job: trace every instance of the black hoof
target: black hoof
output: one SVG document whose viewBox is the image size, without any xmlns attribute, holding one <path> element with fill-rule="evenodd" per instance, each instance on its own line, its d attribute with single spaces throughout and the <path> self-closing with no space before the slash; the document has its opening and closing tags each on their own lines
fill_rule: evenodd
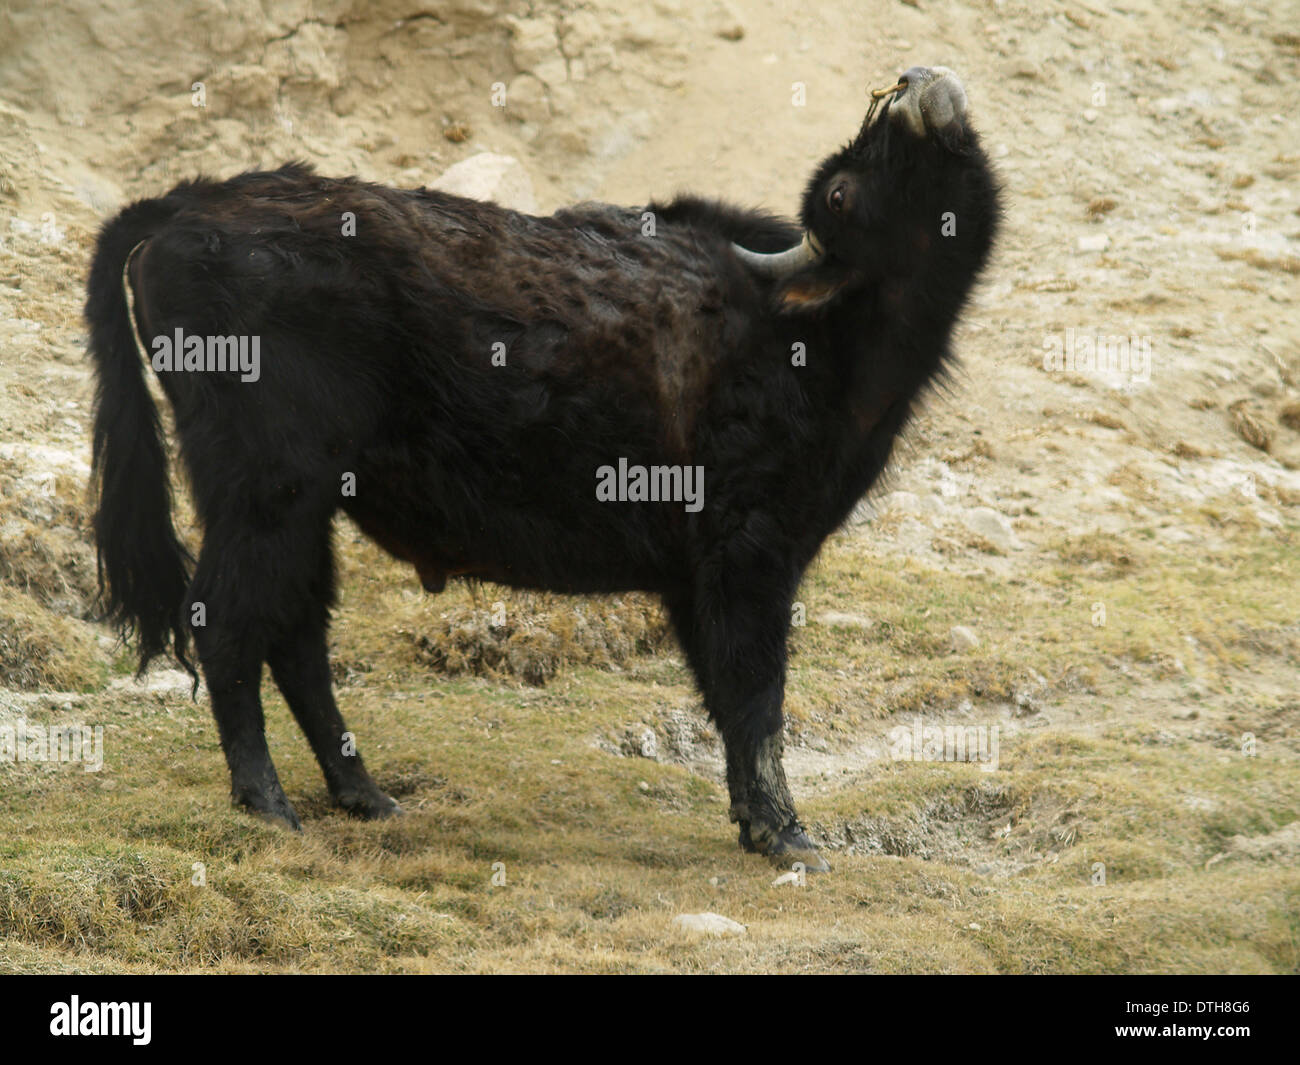
<svg viewBox="0 0 1300 1065">
<path fill-rule="evenodd" d="M 245 809 L 272 823 L 281 825 L 298 832 L 302 831 L 301 822 L 293 807 L 283 793 L 276 795 L 269 795 L 262 791 L 244 790 L 232 793 L 232 803 Z"/>
<path fill-rule="evenodd" d="M 739 840 L 742 850 L 763 855 L 776 867 L 789 869 L 797 862 L 802 863 L 806 872 L 831 872 L 831 866 L 821 855 L 801 827 L 796 821 L 780 831 L 773 831 L 765 826 L 754 832 L 749 822 L 741 821 Z"/>
<path fill-rule="evenodd" d="M 380 820 L 402 815 L 404 811 L 398 803 L 376 787 L 353 789 L 334 794 L 334 802 L 351 816 L 365 820 Z"/>
</svg>

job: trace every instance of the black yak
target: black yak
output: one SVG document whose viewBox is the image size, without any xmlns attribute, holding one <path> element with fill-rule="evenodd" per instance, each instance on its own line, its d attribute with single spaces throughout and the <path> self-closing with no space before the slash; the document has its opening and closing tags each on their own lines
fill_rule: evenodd
<svg viewBox="0 0 1300 1065">
<path fill-rule="evenodd" d="M 880 474 L 921 390 L 943 370 L 954 323 L 990 253 L 999 214 L 997 186 L 968 116 L 962 84 L 945 68 L 913 68 L 808 182 L 799 223 L 690 196 L 636 210 L 591 203 L 536 217 L 444 193 L 322 177 L 303 165 L 181 184 L 161 198 L 136 202 L 104 226 L 93 258 L 86 311 L 98 383 L 93 444 L 101 589 L 108 617 L 137 644 L 141 666 L 168 651 L 191 669 L 190 639 L 209 691 L 237 803 L 298 828 L 266 745 L 258 684 L 266 662 L 317 756 L 335 803 L 366 819 L 400 812 L 343 740 L 345 725 L 332 694 L 325 632 L 335 592 L 330 519 L 340 509 L 389 553 L 410 563 L 431 592 L 455 576 L 576 594 L 644 590 L 659 594 L 725 745 L 731 816 L 746 850 L 826 869 L 799 822 L 782 766 L 783 692 L 792 601 L 806 566 Z M 143 371 L 151 364 L 169 401 L 204 539 L 193 563 L 173 529 L 165 443 Z"/>
</svg>

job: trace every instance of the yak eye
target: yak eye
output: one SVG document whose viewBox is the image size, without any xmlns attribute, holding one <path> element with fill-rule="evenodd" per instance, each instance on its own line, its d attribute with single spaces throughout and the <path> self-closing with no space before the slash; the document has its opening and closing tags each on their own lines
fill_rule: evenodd
<svg viewBox="0 0 1300 1065">
<path fill-rule="evenodd" d="M 838 213 L 842 210 L 845 199 L 845 186 L 842 184 L 834 187 L 828 195 L 827 200 L 829 207 L 834 211 Z"/>
</svg>

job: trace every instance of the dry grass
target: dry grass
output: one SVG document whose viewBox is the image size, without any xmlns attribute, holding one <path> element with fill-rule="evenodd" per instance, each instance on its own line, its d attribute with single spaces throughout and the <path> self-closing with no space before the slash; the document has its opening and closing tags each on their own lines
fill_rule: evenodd
<svg viewBox="0 0 1300 1065">
<path fill-rule="evenodd" d="M 94 634 L 88 627 L 44 609 L 40 600 L 0 583 L 0 686 L 24 690 L 85 691 L 99 687 L 107 679 L 109 668 L 97 646 Z"/>
<path fill-rule="evenodd" d="M 1231 524 L 1220 548 L 1178 556 L 1135 531 L 1122 550 L 1100 534 L 1059 544 L 1060 566 L 1011 581 L 883 562 L 853 535 L 833 538 L 800 592 L 809 623 L 795 630 L 789 687 L 790 737 L 824 750 L 828 771 L 801 783 L 803 814 L 837 869 L 800 887 L 773 887 L 771 867 L 737 852 L 711 734 L 698 723 L 698 700 L 651 604 L 638 597 L 582 601 L 459 588 L 434 598 L 415 591 L 410 574 L 342 534 L 345 609 L 334 634 L 342 706 L 379 781 L 409 812 L 396 822 L 361 824 L 332 811 L 312 757 L 273 686 L 264 686 L 272 751 L 307 830 L 296 836 L 229 808 L 225 769 L 208 709 L 176 690 L 121 688 L 91 626 L 65 618 L 57 635 L 34 629 L 33 646 L 54 657 L 25 683 L 86 690 L 75 716 L 106 727 L 104 772 L 0 762 L 0 968 L 7 971 L 1128 972 L 1293 971 L 1300 962 L 1300 873 L 1288 829 L 1300 819 L 1300 704 L 1252 689 L 1252 665 L 1267 661 L 1291 673 L 1300 662 L 1291 596 L 1297 565 L 1291 543 Z M 850 759 L 863 737 L 913 716 L 1002 727 L 999 768 Z M 679 912 L 719 911 L 749 926 L 738 940 L 695 939 L 671 924 Z M 501 650 L 518 639 L 551 666 L 541 688 Z M 27 623 L 54 623 L 37 599 L 3 588 L 0 603 Z M 954 655 L 947 634 L 956 623 L 977 629 L 979 647 Z M 36 701 L 23 710 L 29 722 L 66 723 L 68 712 Z M 656 760 L 617 739 L 649 729 L 658 739 Z M 1200 716 L 1175 723 L 1168 714 L 1190 700 Z M 496 602 L 506 605 L 505 626 L 490 625 Z M 1254 757 L 1242 754 L 1243 733 L 1257 737 Z"/>
<path fill-rule="evenodd" d="M 1293 401 L 1285 404 L 1279 412 L 1278 418 L 1281 424 L 1294 431 L 1300 432 L 1300 402 Z"/>
<path fill-rule="evenodd" d="M 642 596 L 620 597 L 594 602 L 543 594 L 517 594 L 486 605 L 456 605 L 441 613 L 432 631 L 409 634 L 417 649 L 417 661 L 447 675 L 510 676 L 541 686 L 562 669 L 588 665 L 617 670 L 637 656 L 651 654 L 663 648 L 670 639 L 667 624 L 658 605 Z"/>
<path fill-rule="evenodd" d="M 1291 971 L 1295 969 L 1300 889 L 1294 855 L 1246 854 L 1235 839 L 1267 837 L 1296 812 L 1295 766 L 1214 757 L 1197 744 L 1151 747 L 1140 729 L 1091 740 L 1040 737 L 1012 744 L 997 775 L 966 767 L 895 764 L 809 805 L 811 827 L 835 846 L 836 873 L 800 887 L 773 888 L 770 868 L 736 853 L 724 827 L 720 791 L 679 768 L 601 756 L 569 729 L 536 731 L 536 708 L 496 706 L 509 739 L 489 741 L 465 723 L 441 722 L 440 758 L 459 781 L 454 790 L 433 776 L 410 781 L 408 817 L 393 825 L 362 825 L 317 810 L 300 838 L 226 809 L 212 758 L 195 758 L 190 770 L 203 778 L 181 791 L 170 768 L 161 804 L 140 770 L 90 803 L 49 792 L 38 830 L 0 845 L 0 964 L 13 971 L 108 968 L 116 970 L 589 972 L 826 971 L 928 972 Z M 675 913 L 724 912 L 750 928 L 742 941 L 698 941 L 671 926 Z M 288 777 L 292 793 L 317 791 L 306 758 L 290 757 Z M 472 717 L 482 694 L 461 690 L 440 701 Z M 549 758 L 521 757 L 521 748 L 545 735 Z M 407 758 L 408 725 L 402 725 L 403 750 L 377 758 L 383 779 L 394 755 Z M 372 693 L 360 715 L 369 724 L 374 704 L 393 693 Z M 1216 796 L 1213 809 L 1185 801 L 1204 794 Z M 207 867 L 203 886 L 193 883 L 195 861 Z M 164 763 L 184 749 L 169 739 Z M 490 883 L 498 861 L 506 884 Z"/>
<path fill-rule="evenodd" d="M 1300 274 L 1300 258 L 1286 255 L 1270 257 L 1253 248 L 1244 249 L 1216 248 L 1216 252 L 1221 259 L 1228 260 L 1242 261 L 1258 269 L 1281 272 L 1293 275 Z"/>
</svg>

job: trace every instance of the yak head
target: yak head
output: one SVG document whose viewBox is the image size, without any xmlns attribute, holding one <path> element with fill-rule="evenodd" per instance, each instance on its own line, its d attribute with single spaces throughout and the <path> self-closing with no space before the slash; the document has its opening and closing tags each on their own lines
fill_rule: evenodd
<svg viewBox="0 0 1300 1065">
<path fill-rule="evenodd" d="M 734 251 L 751 270 L 774 281 L 777 306 L 785 313 L 821 312 L 889 283 L 892 292 L 948 286 L 959 303 L 988 257 L 998 217 L 997 189 L 987 160 L 967 119 L 967 94 L 954 72 L 942 67 L 913 67 L 900 76 L 898 84 L 874 102 L 855 140 L 823 162 L 807 185 L 800 215 L 805 234 L 801 244 L 782 252 L 763 255 L 735 245 Z"/>
</svg>

